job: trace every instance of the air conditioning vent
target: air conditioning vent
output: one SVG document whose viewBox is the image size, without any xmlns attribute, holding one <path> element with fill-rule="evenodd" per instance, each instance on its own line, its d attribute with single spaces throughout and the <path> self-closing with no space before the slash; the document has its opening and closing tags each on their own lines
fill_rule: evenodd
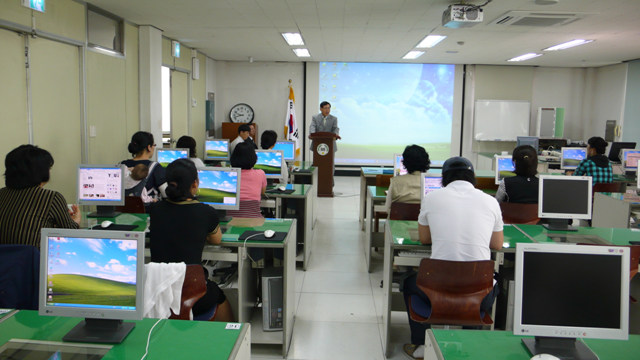
<svg viewBox="0 0 640 360">
<path fill-rule="evenodd" d="M 589 13 L 577 13 L 573 12 L 569 13 L 555 12 L 547 12 L 511 11 L 500 16 L 491 22 L 490 25 L 497 25 L 541 27 L 562 26 L 581 19 L 589 15 Z"/>
</svg>

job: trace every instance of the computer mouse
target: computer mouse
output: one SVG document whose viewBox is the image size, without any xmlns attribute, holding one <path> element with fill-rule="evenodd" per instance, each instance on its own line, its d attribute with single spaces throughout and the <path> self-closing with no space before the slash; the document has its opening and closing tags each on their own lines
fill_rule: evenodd
<svg viewBox="0 0 640 360">
<path fill-rule="evenodd" d="M 275 234 L 275 231 L 271 230 L 265 230 L 264 233 L 265 238 L 270 239 L 268 238 L 272 238 Z"/>
<path fill-rule="evenodd" d="M 538 354 L 534 356 L 529 360 L 559 360 L 561 359 L 557 357 L 549 354 Z"/>
<path fill-rule="evenodd" d="M 102 222 L 101 225 L 102 228 L 107 228 L 113 224 L 113 222 L 111 221 L 106 220 Z"/>
<path fill-rule="evenodd" d="M 281 185 L 277 187 L 277 190 L 281 191 L 285 191 L 286 190 L 286 186 L 285 185 Z"/>
</svg>

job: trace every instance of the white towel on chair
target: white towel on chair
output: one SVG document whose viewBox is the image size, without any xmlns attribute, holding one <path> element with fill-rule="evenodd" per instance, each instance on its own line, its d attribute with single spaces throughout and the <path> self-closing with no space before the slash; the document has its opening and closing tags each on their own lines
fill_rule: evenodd
<svg viewBox="0 0 640 360">
<path fill-rule="evenodd" d="M 145 265 L 144 300 L 144 318 L 168 318 L 171 314 L 171 309 L 176 314 L 180 313 L 182 291 L 186 270 L 186 263 L 150 263 Z"/>
</svg>

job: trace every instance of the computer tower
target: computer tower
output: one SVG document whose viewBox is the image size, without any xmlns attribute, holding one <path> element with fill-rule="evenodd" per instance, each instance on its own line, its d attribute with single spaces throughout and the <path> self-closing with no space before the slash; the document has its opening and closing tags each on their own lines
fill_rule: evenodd
<svg viewBox="0 0 640 360">
<path fill-rule="evenodd" d="M 263 304 L 262 308 L 263 316 L 263 331 L 281 331 L 283 328 L 283 277 L 282 267 L 277 268 L 264 268 L 262 276 L 262 294 Z"/>
</svg>

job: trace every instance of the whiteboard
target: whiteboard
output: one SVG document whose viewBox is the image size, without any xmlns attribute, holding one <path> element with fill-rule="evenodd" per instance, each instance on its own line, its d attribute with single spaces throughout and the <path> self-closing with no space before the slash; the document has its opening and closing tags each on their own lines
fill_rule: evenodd
<svg viewBox="0 0 640 360">
<path fill-rule="evenodd" d="M 529 136 L 530 112 L 530 102 L 517 100 L 476 100 L 475 104 L 474 127 L 474 137 L 476 141 L 516 141 L 518 136 Z"/>
</svg>

